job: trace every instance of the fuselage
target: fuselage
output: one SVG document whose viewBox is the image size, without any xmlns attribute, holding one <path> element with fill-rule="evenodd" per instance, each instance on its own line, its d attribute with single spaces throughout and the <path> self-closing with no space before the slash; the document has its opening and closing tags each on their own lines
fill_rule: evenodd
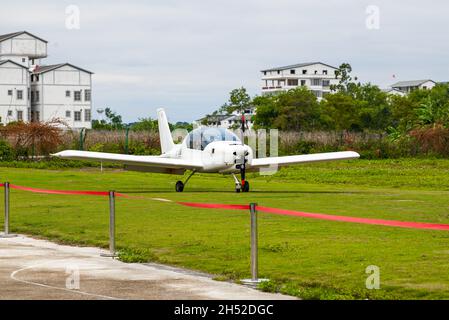
<svg viewBox="0 0 449 320">
<path fill-rule="evenodd" d="M 252 148 L 247 145 L 242 144 L 240 140 L 235 134 L 228 130 L 211 128 L 205 129 L 197 129 L 193 131 L 186 137 L 182 143 L 177 145 L 169 152 L 161 156 L 163 157 L 187 160 L 196 163 L 201 163 L 202 168 L 196 171 L 211 173 L 215 172 L 222 173 L 228 173 L 239 172 L 239 166 L 245 163 L 250 163 L 253 158 L 253 153 Z"/>
</svg>

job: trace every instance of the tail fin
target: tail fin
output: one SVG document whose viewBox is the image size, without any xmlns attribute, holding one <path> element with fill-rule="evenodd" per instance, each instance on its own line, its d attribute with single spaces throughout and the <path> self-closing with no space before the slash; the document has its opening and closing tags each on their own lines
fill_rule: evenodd
<svg viewBox="0 0 449 320">
<path fill-rule="evenodd" d="M 158 119 L 158 124 L 159 132 L 161 147 L 162 154 L 164 154 L 168 152 L 174 147 L 174 143 L 172 137 L 169 127 L 167 118 L 165 112 L 163 108 L 159 108 L 161 109 L 157 109 Z"/>
</svg>

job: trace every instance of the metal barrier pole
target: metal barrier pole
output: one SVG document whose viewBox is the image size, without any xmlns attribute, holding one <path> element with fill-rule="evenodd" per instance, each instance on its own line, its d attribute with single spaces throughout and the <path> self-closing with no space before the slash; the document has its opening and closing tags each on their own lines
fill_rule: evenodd
<svg viewBox="0 0 449 320">
<path fill-rule="evenodd" d="M 257 218 L 256 203 L 252 203 L 250 204 L 251 226 L 251 276 L 252 276 L 251 280 L 255 282 L 259 281 L 258 280 L 258 243 Z"/>
<path fill-rule="evenodd" d="M 17 236 L 9 233 L 9 223 L 10 203 L 10 186 L 9 182 L 5 182 L 4 185 L 4 207 L 5 211 L 4 224 L 4 234 L 0 235 L 0 238 L 5 238 L 13 237 Z"/>
<path fill-rule="evenodd" d="M 111 251 L 107 254 L 103 254 L 100 256 L 109 257 L 115 257 L 117 256 L 116 252 L 115 243 L 115 191 L 109 191 L 109 209 L 110 213 L 109 226 L 109 251 Z"/>
<path fill-rule="evenodd" d="M 251 203 L 249 207 L 250 208 L 251 230 L 251 279 L 245 279 L 241 280 L 243 284 L 251 285 L 252 286 L 256 286 L 260 283 L 269 280 L 267 279 L 259 279 L 258 276 L 258 232 L 257 211 L 256 209 L 257 205 L 256 203 Z"/>
</svg>

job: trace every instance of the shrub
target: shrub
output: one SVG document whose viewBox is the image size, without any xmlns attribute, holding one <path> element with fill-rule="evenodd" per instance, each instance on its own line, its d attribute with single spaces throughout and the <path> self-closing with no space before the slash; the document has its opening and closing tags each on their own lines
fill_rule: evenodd
<svg viewBox="0 0 449 320">
<path fill-rule="evenodd" d="M 5 141 L 4 140 L 0 140 L 0 159 L 3 161 L 9 161 L 14 160 L 16 156 L 14 151 L 12 147 Z"/>
</svg>

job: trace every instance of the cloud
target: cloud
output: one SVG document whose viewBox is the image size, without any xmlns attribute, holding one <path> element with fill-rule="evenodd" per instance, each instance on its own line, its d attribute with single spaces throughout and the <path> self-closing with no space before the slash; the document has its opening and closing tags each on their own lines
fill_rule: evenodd
<svg viewBox="0 0 449 320">
<path fill-rule="evenodd" d="M 333 0 L 317 2 L 301 0 L 248 0 L 206 1 L 194 0 L 136 1 L 96 1 L 78 0 L 72 1 L 26 1 L 3 3 L 0 15 L 0 29 L 5 33 L 25 29 L 50 41 L 48 63 L 68 61 L 94 72 L 94 103 L 96 108 L 110 106 L 123 115 L 125 121 L 133 121 L 139 117 L 153 115 L 157 106 L 166 106 L 173 120 L 192 120 L 212 111 L 225 102 L 228 92 L 235 87 L 246 86 L 252 95 L 260 94 L 260 70 L 269 67 L 318 60 L 334 65 L 349 61 L 359 78 L 385 87 L 393 82 L 392 73 L 399 80 L 430 77 L 436 80 L 448 80 L 449 64 L 447 58 L 449 43 L 446 31 L 449 2 L 442 0 L 432 1 L 432 6 L 417 0 L 404 1 L 372 0 Z M 77 5 L 80 9 L 80 30 L 66 30 L 65 25 L 67 5 Z M 377 5 L 380 11 L 380 30 L 366 29 L 366 8 L 370 5 Z"/>
</svg>

